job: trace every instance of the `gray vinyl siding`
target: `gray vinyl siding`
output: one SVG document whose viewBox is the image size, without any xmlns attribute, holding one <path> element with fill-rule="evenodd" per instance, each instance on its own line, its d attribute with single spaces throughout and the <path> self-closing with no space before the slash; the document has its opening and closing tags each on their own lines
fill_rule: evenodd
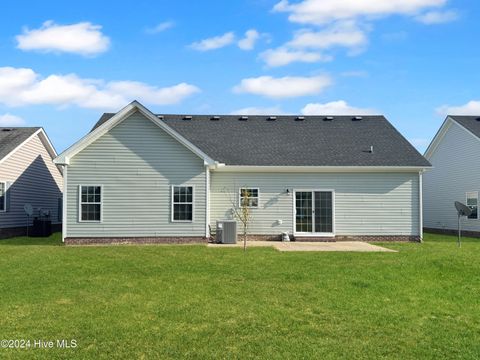
<svg viewBox="0 0 480 360">
<path fill-rule="evenodd" d="M 45 147 L 38 134 L 35 136 L 23 145 L 0 165 L 0 181 L 10 183 L 9 196 L 10 197 L 8 211 L 4 212 L 0 212 L 0 228 L 22 227 L 26 225 L 27 219 L 24 209 L 24 205 L 28 203 L 32 205 L 36 213 L 39 208 L 50 211 L 51 215 L 51 219 L 53 223 L 60 223 L 58 211 L 59 198 L 62 198 L 63 179 L 59 170 L 53 163 L 52 158 Z"/>
<path fill-rule="evenodd" d="M 336 235 L 405 235 L 418 236 L 420 232 L 419 219 L 419 173 L 257 173 L 227 173 L 211 172 L 211 212 L 210 216 L 212 228 L 215 228 L 215 221 L 219 219 L 232 219 L 230 199 L 238 199 L 238 188 L 243 187 L 259 187 L 259 207 L 252 210 L 251 234 L 279 234 L 284 231 L 293 234 L 294 222 L 293 193 L 287 194 L 285 189 L 333 189 L 335 193 L 335 219 Z M 282 220 L 281 226 L 277 220 Z"/>
<path fill-rule="evenodd" d="M 457 218 L 454 201 L 466 202 L 466 192 L 475 191 L 480 192 L 480 139 L 475 136 L 456 123 L 452 123 L 439 143 L 429 160 L 434 167 L 424 174 L 424 226 L 428 228 L 447 229 L 457 229 Z M 480 231 L 480 220 L 464 219 L 461 228 L 472 231 Z"/>
<path fill-rule="evenodd" d="M 139 237 L 162 236 L 205 236 L 206 207 L 206 174 L 203 160 L 189 150 L 140 113 L 136 112 L 72 158 L 67 173 L 67 237 Z M 101 185 L 103 189 L 103 217 L 101 223 L 79 222 L 79 185 Z M 190 185 L 194 187 L 194 222 L 171 222 L 171 185 Z"/>
</svg>

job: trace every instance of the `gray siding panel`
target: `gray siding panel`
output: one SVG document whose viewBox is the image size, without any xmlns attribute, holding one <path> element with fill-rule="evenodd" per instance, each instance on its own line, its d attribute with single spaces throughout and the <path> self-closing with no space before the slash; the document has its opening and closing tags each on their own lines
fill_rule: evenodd
<svg viewBox="0 0 480 360">
<path fill-rule="evenodd" d="M 424 198 L 424 226 L 428 228 L 457 229 L 457 218 L 454 201 L 466 202 L 466 192 L 473 191 L 480 191 L 480 140 L 456 123 L 452 123 L 430 158 L 433 168 L 425 173 L 423 190 Z M 470 231 L 480 231 L 480 220 L 464 219 L 461 227 Z"/>
<path fill-rule="evenodd" d="M 294 222 L 293 193 L 287 194 L 285 189 L 335 189 L 335 209 L 336 235 L 405 235 L 418 236 L 420 231 L 419 206 L 419 173 L 243 173 L 211 172 L 211 211 L 210 222 L 213 229 L 217 219 L 232 219 L 231 200 L 237 197 L 239 187 L 259 187 L 259 209 L 253 209 L 252 221 L 250 234 L 279 234 L 284 231 L 293 234 Z"/>
<path fill-rule="evenodd" d="M 141 114 L 136 112 L 75 156 L 68 167 L 67 230 L 66 237 L 112 237 L 185 236 L 205 236 L 206 202 L 206 174 L 203 160 L 186 148 Z M 78 189 L 79 185 L 103 185 L 103 221 L 98 223 L 79 222 L 79 206 Z M 194 189 L 194 221 L 190 223 L 171 222 L 171 185 L 192 185 Z"/>
<path fill-rule="evenodd" d="M 9 211 L 5 212 L 0 212 L 0 228 L 15 227 L 21 227 L 26 225 L 27 219 L 24 209 L 24 204 L 31 203 L 34 209 L 42 208 L 51 212 L 51 218 L 53 223 L 59 223 L 58 208 L 58 199 L 62 197 L 63 181 L 62 175 L 58 169 L 53 163 L 52 159 L 39 136 L 38 134 L 20 148 L 0 165 L 0 181 L 6 181 L 11 183 L 10 192 L 10 204 Z"/>
</svg>

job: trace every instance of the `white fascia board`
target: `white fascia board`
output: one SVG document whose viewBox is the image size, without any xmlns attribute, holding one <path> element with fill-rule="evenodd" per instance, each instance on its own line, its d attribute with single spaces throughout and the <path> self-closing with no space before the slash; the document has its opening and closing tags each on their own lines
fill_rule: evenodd
<svg viewBox="0 0 480 360">
<path fill-rule="evenodd" d="M 211 169 L 214 172 L 300 172 L 316 172 L 333 173 L 344 172 L 342 173 L 351 172 L 360 172 L 364 173 L 369 172 L 420 172 L 430 168 L 431 167 L 415 166 L 337 166 L 234 166 L 224 165 L 226 166 L 215 167 Z"/>
<path fill-rule="evenodd" d="M 428 160 L 430 159 L 438 145 L 441 140 L 444 136 L 451 125 L 453 121 L 448 115 L 447 117 L 444 121 L 432 140 L 424 154 L 424 157 Z"/>
<path fill-rule="evenodd" d="M 162 121 L 153 113 L 137 101 L 134 101 L 126 106 L 103 124 L 96 129 L 85 136 L 58 156 L 54 161 L 56 164 L 68 165 L 71 158 L 84 149 L 107 132 L 127 118 L 136 111 L 138 111 L 161 128 L 168 134 L 178 141 L 187 148 L 202 159 L 209 165 L 213 165 L 215 161 L 178 133 Z"/>
<path fill-rule="evenodd" d="M 0 164 L 7 160 L 9 158 L 18 150 L 22 147 L 41 132 L 44 130 L 42 129 L 41 128 L 36 131 L 20 144 L 9 153 L 1 159 L 0 160 Z"/>
</svg>

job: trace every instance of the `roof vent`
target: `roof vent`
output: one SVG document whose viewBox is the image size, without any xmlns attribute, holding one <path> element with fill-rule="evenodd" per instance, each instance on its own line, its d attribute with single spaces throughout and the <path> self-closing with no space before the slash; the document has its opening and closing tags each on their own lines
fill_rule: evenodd
<svg viewBox="0 0 480 360">
<path fill-rule="evenodd" d="M 324 119 L 324 121 L 330 121 L 334 120 L 334 117 L 332 116 L 326 116 Z"/>
<path fill-rule="evenodd" d="M 477 116 L 476 121 L 480 121 L 480 117 L 478 117 Z"/>
<path fill-rule="evenodd" d="M 248 116 L 242 116 L 238 119 L 244 121 L 248 120 Z"/>
<path fill-rule="evenodd" d="M 270 116 L 266 119 L 269 121 L 274 121 L 278 118 L 275 116 Z"/>
<path fill-rule="evenodd" d="M 183 117 L 183 120 L 192 120 L 192 116 L 188 115 L 187 115 Z"/>
<path fill-rule="evenodd" d="M 3 128 L 2 131 L 5 132 L 9 132 L 15 130 L 11 128 Z"/>
<path fill-rule="evenodd" d="M 220 116 L 213 116 L 209 119 L 215 121 L 216 121 L 220 120 Z"/>
<path fill-rule="evenodd" d="M 361 116 L 356 116 L 351 120 L 355 121 L 359 121 L 363 119 L 363 117 Z"/>
<path fill-rule="evenodd" d="M 157 115 L 157 119 L 158 118 L 162 120 L 164 119 L 164 116 L 162 115 Z"/>
<path fill-rule="evenodd" d="M 303 116 L 297 116 L 295 120 L 298 121 L 302 121 L 306 118 Z"/>
</svg>

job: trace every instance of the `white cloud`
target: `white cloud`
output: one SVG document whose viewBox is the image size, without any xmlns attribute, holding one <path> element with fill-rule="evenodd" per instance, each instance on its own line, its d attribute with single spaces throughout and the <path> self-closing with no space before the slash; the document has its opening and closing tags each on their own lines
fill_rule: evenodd
<svg viewBox="0 0 480 360">
<path fill-rule="evenodd" d="M 282 115 L 286 114 L 285 112 L 278 107 L 274 106 L 276 107 L 247 107 L 235 110 L 230 113 L 232 115 Z"/>
<path fill-rule="evenodd" d="M 200 91 L 196 86 L 184 83 L 162 88 L 135 81 L 113 81 L 107 82 L 103 80 L 81 78 L 75 74 L 58 75 L 54 74 L 44 77 L 27 68 L 0 67 L 0 102 L 9 106 L 22 106 L 40 104 L 63 106 L 73 105 L 85 108 L 117 109 L 135 99 L 149 104 L 160 105 L 166 105 L 178 103 L 187 97 Z"/>
<path fill-rule="evenodd" d="M 374 18 L 385 17 L 391 15 L 417 15 L 421 12 L 433 8 L 440 8 L 446 4 L 448 0 L 365 0 L 361 1 L 357 0 L 305 0 L 291 4 L 288 0 L 282 0 L 274 6 L 273 10 L 279 12 L 285 12 L 289 13 L 289 20 L 296 23 L 320 25 L 340 20 L 362 18 Z"/>
<path fill-rule="evenodd" d="M 339 100 L 326 103 L 310 103 L 301 109 L 301 113 L 305 115 L 369 115 L 378 113 L 376 110 L 367 108 L 359 108 L 351 106 L 344 100 Z"/>
<path fill-rule="evenodd" d="M 324 50 L 334 47 L 343 47 L 353 49 L 358 49 L 363 47 L 369 42 L 366 35 L 354 22 L 341 22 L 321 31 L 313 31 L 304 29 L 296 32 L 293 39 L 286 44 L 293 48 L 304 48 Z"/>
<path fill-rule="evenodd" d="M 151 28 L 146 29 L 146 33 L 151 34 L 156 34 L 167 30 L 175 26 L 175 23 L 172 21 L 166 21 L 161 23 Z"/>
<path fill-rule="evenodd" d="M 480 116 L 480 101 L 473 100 L 463 105 L 457 106 L 444 105 L 436 109 L 437 113 L 443 116 L 450 115 L 467 115 Z"/>
<path fill-rule="evenodd" d="M 8 113 L 6 114 L 0 115 L 0 127 L 4 127 L 13 126 L 13 127 L 26 125 L 25 124 L 25 120 L 17 116 Z"/>
<path fill-rule="evenodd" d="M 454 21 L 459 18 L 459 14 L 454 10 L 448 10 L 444 11 L 430 11 L 420 15 L 416 17 L 416 20 L 424 24 L 428 25 L 446 23 Z"/>
<path fill-rule="evenodd" d="M 110 39 L 101 32 L 101 26 L 92 24 L 89 22 L 84 22 L 68 25 L 60 25 L 56 24 L 52 21 L 47 21 L 38 29 L 29 30 L 24 28 L 23 34 L 16 36 L 17 43 L 18 48 L 25 51 L 34 50 L 45 52 L 64 52 L 78 54 L 85 56 L 92 56 L 104 52 L 109 49 Z"/>
<path fill-rule="evenodd" d="M 227 46 L 231 44 L 235 41 L 235 36 L 233 32 L 228 32 L 222 35 L 210 38 L 205 39 L 198 42 L 195 42 L 190 45 L 191 48 L 198 51 L 207 51 L 216 49 L 221 48 Z"/>
<path fill-rule="evenodd" d="M 284 66 L 294 62 L 301 62 L 308 63 L 321 62 L 319 61 L 326 62 L 330 61 L 334 58 L 328 55 L 324 55 L 318 52 L 305 51 L 301 50 L 292 50 L 285 47 L 280 47 L 276 49 L 271 49 L 267 50 L 260 54 L 260 58 L 270 67 L 275 67 Z"/>
<path fill-rule="evenodd" d="M 260 38 L 260 34 L 255 29 L 251 29 L 245 32 L 245 37 L 242 39 L 238 41 L 238 47 L 243 50 L 251 50 L 255 47 L 256 41 Z"/>
<path fill-rule="evenodd" d="M 342 21 L 334 24 L 320 31 L 308 29 L 302 29 L 296 32 L 291 40 L 279 48 L 267 50 L 260 55 L 267 65 L 272 67 L 279 66 L 283 66 L 295 62 L 303 62 L 310 63 L 323 61 L 324 62 L 333 60 L 333 56 L 324 53 L 328 50 L 334 47 L 339 47 L 348 48 L 351 55 L 357 54 L 364 49 L 368 41 L 365 31 L 361 29 L 353 21 Z"/>
<path fill-rule="evenodd" d="M 319 75 L 321 76 L 305 77 L 286 77 L 276 78 L 269 76 L 262 76 L 255 78 L 247 78 L 242 80 L 240 84 L 234 87 L 233 91 L 237 93 L 247 93 L 264 96 L 272 98 L 282 98 L 297 97 L 318 94 L 328 87 L 332 84 L 332 79 L 326 75 Z"/>
</svg>

